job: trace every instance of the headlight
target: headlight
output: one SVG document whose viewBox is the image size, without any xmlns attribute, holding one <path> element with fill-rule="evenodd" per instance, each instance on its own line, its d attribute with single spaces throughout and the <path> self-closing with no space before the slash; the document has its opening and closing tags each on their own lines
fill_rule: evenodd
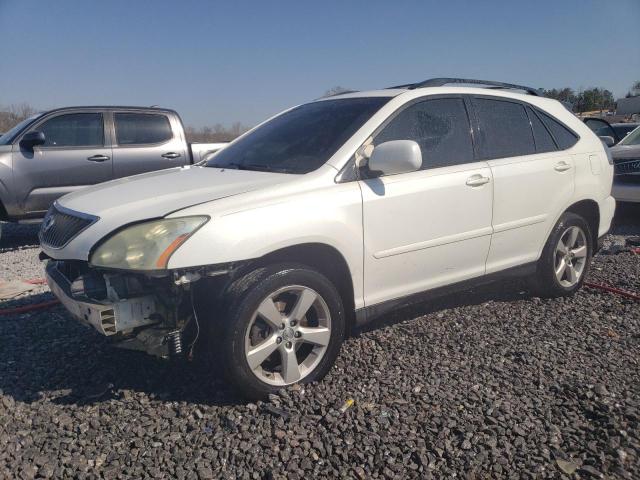
<svg viewBox="0 0 640 480">
<path fill-rule="evenodd" d="M 123 230 L 110 237 L 96 249 L 91 257 L 90 262 L 92 266 L 124 269 L 147 270 L 165 269 L 171 256 L 188 237 L 197 229 L 208 221 L 208 217 L 200 216 L 171 218 L 137 224 Z"/>
</svg>

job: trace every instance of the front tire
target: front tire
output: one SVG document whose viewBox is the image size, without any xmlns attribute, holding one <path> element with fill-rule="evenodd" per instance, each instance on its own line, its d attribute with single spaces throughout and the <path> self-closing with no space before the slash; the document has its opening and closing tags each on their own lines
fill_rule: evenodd
<svg viewBox="0 0 640 480">
<path fill-rule="evenodd" d="M 538 262 L 536 275 L 533 281 L 533 292 L 541 296 L 548 297 L 556 297 L 573 295 L 582 285 L 589 271 L 593 249 L 593 237 L 589 225 L 583 217 L 570 212 L 565 212 L 560 218 L 551 233 L 543 250 L 541 257 Z"/>
<path fill-rule="evenodd" d="M 226 376 L 245 396 L 254 399 L 263 398 L 281 388 L 291 384 L 313 382 L 323 378 L 335 362 L 345 335 L 345 316 L 341 298 L 334 285 L 320 273 L 302 265 L 278 264 L 259 268 L 239 279 L 230 286 L 227 292 L 223 335 L 218 345 L 221 350 Z"/>
</svg>

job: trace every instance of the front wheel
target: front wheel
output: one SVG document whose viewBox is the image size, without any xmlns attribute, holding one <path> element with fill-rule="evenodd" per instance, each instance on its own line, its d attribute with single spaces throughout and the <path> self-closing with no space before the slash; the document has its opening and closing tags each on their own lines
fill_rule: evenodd
<svg viewBox="0 0 640 480">
<path fill-rule="evenodd" d="M 226 327 L 220 345 L 228 378 L 242 393 L 251 398 L 262 398 L 282 387 L 296 383 L 306 383 L 321 379 L 331 368 L 339 352 L 345 333 L 345 318 L 341 298 L 332 283 L 320 273 L 300 265 L 273 265 L 255 270 L 233 284 L 228 291 Z"/>
<path fill-rule="evenodd" d="M 571 295 L 581 287 L 588 272 L 593 251 L 593 244 L 591 231 L 589 225 L 582 217 L 568 211 L 562 215 L 553 230 L 545 246 L 537 267 L 537 272 L 533 282 L 534 292 L 543 296 L 554 297 Z"/>
</svg>

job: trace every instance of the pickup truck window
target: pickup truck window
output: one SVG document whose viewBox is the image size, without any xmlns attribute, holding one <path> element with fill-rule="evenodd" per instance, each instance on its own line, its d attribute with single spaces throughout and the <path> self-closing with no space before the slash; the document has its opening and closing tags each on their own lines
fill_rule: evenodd
<svg viewBox="0 0 640 480">
<path fill-rule="evenodd" d="M 115 121 L 116 137 L 118 145 L 134 145 L 155 144 L 164 142 L 170 140 L 173 136 L 171 126 L 166 115 L 158 114 L 126 113 L 115 113 L 114 117 Z"/>
<path fill-rule="evenodd" d="M 391 97 L 360 97 L 343 99 L 325 100 L 302 105 L 286 112 L 267 122 L 233 143 L 215 155 L 205 166 L 210 167 L 277 172 L 282 173 L 304 174 L 315 170 L 321 166 L 376 112 L 389 101 Z"/>
<path fill-rule="evenodd" d="M 104 145 L 104 135 L 103 116 L 99 113 L 76 113 L 72 114 L 66 114 L 57 116 L 46 121 L 36 128 L 37 130 L 43 132 L 46 140 L 43 147 L 69 147 L 92 146 L 100 146 Z"/>
</svg>

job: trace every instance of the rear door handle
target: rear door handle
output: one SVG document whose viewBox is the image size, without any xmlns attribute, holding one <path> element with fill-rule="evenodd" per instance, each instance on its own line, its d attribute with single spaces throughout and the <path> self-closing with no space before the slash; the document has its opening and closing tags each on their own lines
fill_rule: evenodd
<svg viewBox="0 0 640 480">
<path fill-rule="evenodd" d="M 162 157 L 170 159 L 174 159 L 180 157 L 181 155 L 181 154 L 174 152 L 168 152 L 166 153 L 161 155 Z"/>
<path fill-rule="evenodd" d="M 97 162 L 102 162 L 106 161 L 110 159 L 110 157 L 105 155 L 94 155 L 87 158 L 88 161 Z"/>
<path fill-rule="evenodd" d="M 473 175 L 467 179 L 466 184 L 468 186 L 474 187 L 479 186 L 486 184 L 491 180 L 489 179 L 491 178 L 482 176 L 483 175 L 475 174 L 477 175 Z"/>
<path fill-rule="evenodd" d="M 555 165 L 554 169 L 559 172 L 563 172 L 568 170 L 572 167 L 569 164 L 563 161 L 561 161 Z"/>
</svg>

